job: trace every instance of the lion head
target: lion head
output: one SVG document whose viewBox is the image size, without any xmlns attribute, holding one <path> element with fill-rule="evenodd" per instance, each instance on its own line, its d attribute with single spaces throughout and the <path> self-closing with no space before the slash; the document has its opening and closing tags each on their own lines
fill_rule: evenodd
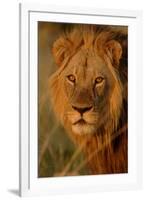
<svg viewBox="0 0 146 200">
<path fill-rule="evenodd" d="M 89 26 L 76 26 L 71 30 L 60 36 L 55 42 L 53 46 L 53 54 L 56 62 L 59 68 L 50 78 L 50 85 L 51 97 L 55 113 L 63 124 L 65 128 L 69 129 L 74 134 L 82 135 L 97 134 L 103 128 L 111 132 L 117 128 L 121 111 L 123 98 L 123 89 L 119 74 L 119 64 L 122 54 L 122 48 L 119 42 L 114 39 L 114 34 L 108 30 L 97 29 L 96 26 Z"/>
</svg>

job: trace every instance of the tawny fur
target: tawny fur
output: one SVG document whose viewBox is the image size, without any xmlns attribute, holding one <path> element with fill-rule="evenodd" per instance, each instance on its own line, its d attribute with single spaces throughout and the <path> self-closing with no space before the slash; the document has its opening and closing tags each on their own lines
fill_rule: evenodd
<svg viewBox="0 0 146 200">
<path fill-rule="evenodd" d="M 78 25 L 67 31 L 54 43 L 53 50 L 53 54 L 56 62 L 59 68 L 51 77 L 49 83 L 51 98 L 55 114 L 62 123 L 73 141 L 78 145 L 83 145 L 83 151 L 86 156 L 87 164 L 92 174 L 122 173 L 126 173 L 128 171 L 127 142 L 127 50 L 127 34 L 119 29 L 114 28 L 106 26 Z M 87 52 L 88 56 L 94 56 L 98 55 L 108 68 L 114 80 L 114 86 L 111 90 L 110 98 L 107 101 L 107 105 L 104 109 L 106 114 L 105 122 L 100 126 L 94 134 L 80 135 L 76 134 L 72 131 L 71 126 L 66 115 L 66 110 L 71 107 L 65 91 L 63 81 L 64 81 L 63 72 L 67 69 L 71 59 L 73 59 L 83 47 L 83 53 Z M 87 57 L 86 55 L 79 57 L 78 63 L 84 64 L 84 56 Z M 88 92 L 89 88 L 86 88 L 88 97 L 89 93 Z M 100 116 L 100 118 L 104 118 L 104 116 Z M 79 77 L 83 76 L 81 73 Z"/>
</svg>

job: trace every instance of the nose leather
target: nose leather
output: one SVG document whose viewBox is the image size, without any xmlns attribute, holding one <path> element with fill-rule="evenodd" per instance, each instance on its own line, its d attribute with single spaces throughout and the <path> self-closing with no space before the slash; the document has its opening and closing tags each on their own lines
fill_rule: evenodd
<svg viewBox="0 0 146 200">
<path fill-rule="evenodd" d="M 92 106 L 88 107 L 82 107 L 84 108 L 73 106 L 72 107 L 73 109 L 77 111 L 82 115 L 84 113 L 88 111 L 92 108 Z"/>
</svg>

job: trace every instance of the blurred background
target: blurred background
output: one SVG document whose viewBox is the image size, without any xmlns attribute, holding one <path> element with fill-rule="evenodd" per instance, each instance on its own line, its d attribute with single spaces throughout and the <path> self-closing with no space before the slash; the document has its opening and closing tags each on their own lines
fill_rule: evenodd
<svg viewBox="0 0 146 200">
<path fill-rule="evenodd" d="M 38 22 L 38 81 L 39 104 L 38 121 L 38 162 L 39 160 L 38 167 L 38 177 L 66 176 L 71 175 L 86 175 L 90 174 L 89 170 L 85 166 L 79 167 L 84 161 L 84 155 L 82 155 L 81 151 L 74 145 L 68 137 L 63 128 L 55 118 L 53 114 L 48 94 L 48 88 L 47 83 L 50 76 L 57 68 L 54 62 L 52 54 L 52 47 L 53 43 L 58 37 L 64 29 L 69 27 L 72 24 L 54 23 L 42 22 Z"/>
</svg>

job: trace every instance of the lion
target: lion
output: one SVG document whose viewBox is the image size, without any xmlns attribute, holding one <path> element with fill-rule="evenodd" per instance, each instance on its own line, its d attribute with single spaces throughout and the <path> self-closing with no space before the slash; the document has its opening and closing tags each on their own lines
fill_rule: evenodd
<svg viewBox="0 0 146 200">
<path fill-rule="evenodd" d="M 86 163 L 92 174 L 94 174 L 128 173 L 128 169 L 127 142 L 128 138 L 127 129 L 127 52 L 126 48 L 127 42 L 127 35 L 121 31 L 108 26 L 96 25 L 74 25 L 73 27 L 66 31 L 54 42 L 52 50 L 54 58 L 58 68 L 54 74 L 52 74 L 49 80 L 49 84 L 50 96 L 55 114 L 63 126 L 73 142 L 80 147 L 81 146 L 86 158 Z"/>
</svg>

